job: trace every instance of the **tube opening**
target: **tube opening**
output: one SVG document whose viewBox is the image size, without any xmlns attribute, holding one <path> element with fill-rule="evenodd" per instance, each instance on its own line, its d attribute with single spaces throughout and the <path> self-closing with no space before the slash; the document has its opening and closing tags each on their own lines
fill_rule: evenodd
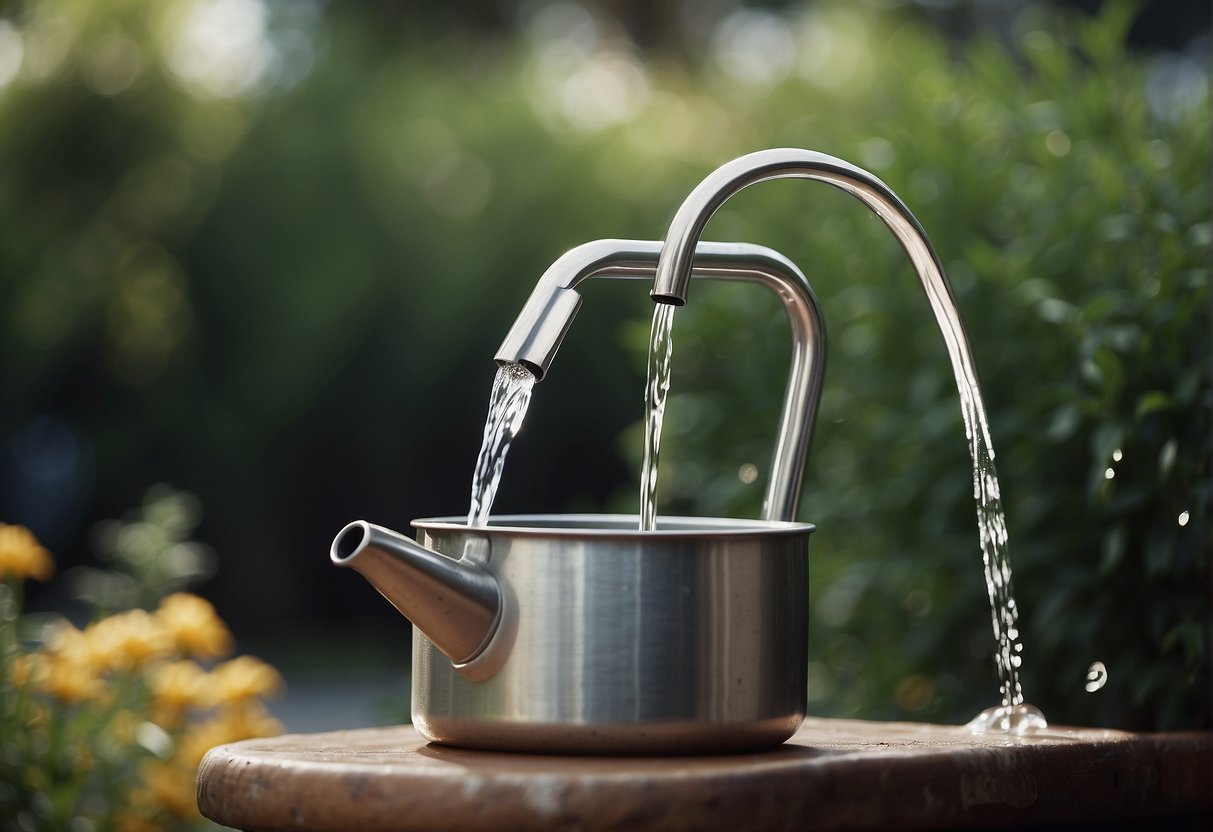
<svg viewBox="0 0 1213 832">
<path fill-rule="evenodd" d="M 651 293 L 650 296 L 656 303 L 661 303 L 678 307 L 686 305 L 686 300 L 676 295 L 670 294 L 665 294 Z"/>
<path fill-rule="evenodd" d="M 535 378 L 536 382 L 542 381 L 545 375 L 543 367 L 529 360 L 522 358 L 515 360 L 509 360 L 498 357 L 494 359 L 498 367 L 506 366 L 510 364 L 519 364 L 532 374 Z"/>
<path fill-rule="evenodd" d="M 333 542 L 331 550 L 331 557 L 333 564 L 344 565 L 360 551 L 368 541 L 370 532 L 368 525 L 361 521 L 356 521 L 346 526 L 338 535 Z"/>
</svg>

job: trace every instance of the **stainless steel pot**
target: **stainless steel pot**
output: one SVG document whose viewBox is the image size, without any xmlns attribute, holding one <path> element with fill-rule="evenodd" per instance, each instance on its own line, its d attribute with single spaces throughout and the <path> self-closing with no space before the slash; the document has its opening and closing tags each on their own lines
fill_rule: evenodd
<svg viewBox="0 0 1213 832">
<path fill-rule="evenodd" d="M 813 525 L 778 521 L 662 517 L 656 531 L 639 532 L 637 516 L 601 515 L 496 517 L 488 527 L 469 528 L 461 517 L 417 520 L 418 542 L 363 522 L 348 525 L 334 544 L 334 561 L 360 570 L 403 611 L 416 617 L 413 644 L 412 714 L 415 727 L 431 741 L 473 748 L 584 753 L 655 753 L 753 750 L 777 744 L 792 736 L 804 717 L 807 688 L 808 541 Z M 492 636 L 470 659 L 454 662 L 423 632 L 425 613 L 436 612 L 440 596 L 463 592 L 457 583 L 427 580 L 413 564 L 420 550 L 462 566 L 469 578 L 486 577 L 499 591 Z M 415 598 L 396 595 L 400 583 L 428 590 L 419 610 Z"/>
<path fill-rule="evenodd" d="M 415 521 L 420 543 L 442 552 L 490 551 L 485 567 L 502 588 L 502 620 L 497 637 L 475 661 L 481 667 L 457 669 L 418 629 L 413 633 L 413 724 L 429 739 L 447 744 L 513 750 L 614 753 L 735 751 L 772 746 L 790 738 L 804 718 L 807 684 L 808 524 L 689 518 L 662 518 L 658 531 L 639 532 L 637 516 L 570 515 L 499 517 L 486 529 L 473 530 L 454 518 Z M 492 670 L 490 678 L 473 682 L 480 672 Z"/>
</svg>

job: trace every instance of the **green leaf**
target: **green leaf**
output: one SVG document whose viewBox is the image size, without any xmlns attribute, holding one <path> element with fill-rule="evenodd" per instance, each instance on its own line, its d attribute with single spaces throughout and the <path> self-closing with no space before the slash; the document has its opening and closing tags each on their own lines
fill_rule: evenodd
<svg viewBox="0 0 1213 832">
<path fill-rule="evenodd" d="M 1167 393 L 1155 389 L 1139 397 L 1135 412 L 1136 418 L 1140 419 L 1153 413 L 1170 410 L 1178 405 Z"/>
</svg>

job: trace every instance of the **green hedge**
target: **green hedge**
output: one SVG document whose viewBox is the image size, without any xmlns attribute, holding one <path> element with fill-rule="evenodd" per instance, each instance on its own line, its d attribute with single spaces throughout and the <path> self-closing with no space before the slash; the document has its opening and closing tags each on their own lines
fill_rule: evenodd
<svg viewBox="0 0 1213 832">
<path fill-rule="evenodd" d="M 755 95 L 739 94 L 726 103 L 735 120 L 765 128 L 755 143 L 814 147 L 867 166 L 900 193 L 925 226 L 952 279 L 984 384 L 1009 526 L 1025 649 L 1022 677 L 1027 697 L 1056 722 L 1151 727 L 1209 724 L 1210 474 L 1213 391 L 1210 386 L 1210 124 L 1207 92 L 1196 105 L 1166 107 L 1147 61 L 1124 50 L 1129 8 L 1111 3 L 1099 20 L 1034 12 L 1020 17 L 1012 45 L 979 39 L 955 54 L 938 35 L 837 7 L 825 13 L 883 50 L 862 84 L 831 90 L 797 80 Z M 819 524 L 813 556 L 812 695 L 822 713 L 959 720 L 997 699 L 962 423 L 943 343 L 903 254 L 880 222 L 856 202 L 824 186 L 781 183 L 756 187 L 726 205 L 704 237 L 737 237 L 771 244 L 799 261 L 818 291 L 831 337 L 826 387 L 800 516 Z M 676 322 L 675 375 L 661 490 L 670 510 L 754 515 L 764 480 L 746 486 L 735 474 L 742 463 L 765 464 L 782 382 L 786 334 L 777 306 L 736 290 L 714 298 L 697 288 Z M 1087 669 L 1097 659 L 1108 667 L 1106 687 L 1086 692 Z M 643 326 L 637 325 L 632 348 L 643 350 Z"/>
</svg>

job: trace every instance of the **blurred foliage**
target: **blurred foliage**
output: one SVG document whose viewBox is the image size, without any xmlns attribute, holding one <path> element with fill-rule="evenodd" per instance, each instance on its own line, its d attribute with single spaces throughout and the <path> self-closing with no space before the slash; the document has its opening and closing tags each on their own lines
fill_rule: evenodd
<svg viewBox="0 0 1213 832">
<path fill-rule="evenodd" d="M 95 528 L 93 534 L 100 561 L 110 567 L 77 566 L 67 575 L 74 596 L 100 611 L 153 606 L 158 599 L 213 575 L 216 567 L 216 555 L 207 545 L 189 539 L 200 519 L 200 504 L 194 495 L 161 484 L 149 490 L 140 510 L 127 519 L 104 521 Z"/>
<path fill-rule="evenodd" d="M 1210 493 L 1213 390 L 1210 384 L 1210 123 L 1208 102 L 1161 111 L 1146 65 L 1121 47 L 1130 9 L 1111 3 L 1097 20 L 1033 12 L 1019 20 L 1015 49 L 980 40 L 955 57 L 931 33 L 907 27 L 886 31 L 852 11 L 833 9 L 831 26 L 883 45 L 890 59 L 865 66 L 864 94 L 789 82 L 737 101 L 733 115 L 746 124 L 773 124 L 780 112 L 809 114 L 759 143 L 816 146 L 871 168 L 901 193 L 928 231 L 950 274 L 979 362 L 1002 480 L 1026 649 L 1022 678 L 1027 696 L 1055 722 L 1150 727 L 1209 724 Z M 963 428 L 943 342 L 903 254 L 881 222 L 848 197 L 780 184 L 769 198 L 747 192 L 724 206 L 704 237 L 737 237 L 772 244 L 802 262 L 821 299 L 831 337 L 826 387 L 800 516 L 815 522 L 811 688 L 817 710 L 850 715 L 962 720 L 993 699 L 981 671 L 992 648 L 982 589 Z M 746 463 L 764 464 L 776 419 L 787 331 L 778 306 L 731 291 L 716 300 L 698 288 L 676 323 L 675 374 L 660 489 L 668 511 L 756 515 L 764 481 L 748 485 L 737 474 Z M 1108 665 L 1107 686 L 1086 693 L 1085 672 L 1095 659 Z M 646 334 L 637 322 L 632 349 L 644 350 Z"/>
<path fill-rule="evenodd" d="M 957 43 L 922 24 L 909 5 L 829 2 L 740 11 L 717 26 L 696 62 L 640 54 L 622 30 L 574 3 L 532 4 L 512 37 L 435 30 L 386 4 L 323 4 L 274 0 L 26 0 L 0 6 L 0 511 L 36 530 L 68 564 L 83 562 L 91 518 L 117 515 L 153 482 L 172 479 L 201 496 L 209 511 L 197 533 L 226 555 L 213 587 L 236 626 L 279 633 L 283 622 L 368 622 L 365 586 L 328 575 L 326 543 L 353 516 L 403 528 L 412 516 L 463 513 L 492 375 L 491 355 L 539 275 L 564 249 L 600 237 L 660 238 L 681 197 L 720 162 L 761 147 L 791 145 L 826 151 L 873 170 L 900 194 L 928 230 L 954 284 L 987 390 L 1025 634 L 1024 690 L 1054 722 L 1145 727 L 1209 724 L 1209 114 L 1207 69 L 1190 54 L 1141 55 L 1123 46 L 1133 10 L 1110 2 L 1097 19 L 1028 8 L 1004 32 Z M 813 553 L 812 708 L 815 713 L 962 720 L 997 699 L 962 427 L 943 344 L 903 254 L 875 217 L 842 192 L 785 181 L 746 190 L 718 212 L 704 236 L 772 245 L 802 265 L 820 296 L 832 339 L 825 393 L 800 515 L 819 524 Z M 777 302 L 743 287 L 703 285 L 677 317 L 674 384 L 659 497 L 664 511 L 756 515 L 786 367 L 786 331 Z M 637 284 L 587 284 L 584 306 L 510 456 L 497 506 L 502 511 L 635 509 L 643 355 L 651 304 Z M 1092 660 L 1107 664 L 1108 685 L 1088 695 L 1082 685 Z M 761 473 L 751 485 L 736 475 L 749 462 Z M 389 625 L 384 642 L 406 643 Z"/>
<path fill-rule="evenodd" d="M 195 801 L 196 772 L 203 755 L 215 745 L 281 732 L 281 727 L 266 711 L 262 698 L 281 688 L 281 678 L 272 667 L 248 655 L 216 663 L 232 651 L 233 637 L 210 603 L 195 595 L 171 591 L 182 583 L 167 570 L 135 569 L 150 610 L 136 607 L 113 613 L 116 596 L 107 598 L 82 630 L 59 616 L 28 615 L 23 608 L 25 580 L 48 580 L 54 568 L 52 557 L 26 528 L 0 523 L 0 830 L 91 830 L 120 832 L 217 828 L 199 816 Z M 181 546 L 174 508 L 184 503 L 186 496 L 162 490 L 136 526 L 145 538 L 139 545 L 118 544 L 119 553 L 139 553 L 138 562 L 173 561 L 172 548 Z M 152 551 L 154 540 L 167 541 L 160 551 Z"/>
</svg>

